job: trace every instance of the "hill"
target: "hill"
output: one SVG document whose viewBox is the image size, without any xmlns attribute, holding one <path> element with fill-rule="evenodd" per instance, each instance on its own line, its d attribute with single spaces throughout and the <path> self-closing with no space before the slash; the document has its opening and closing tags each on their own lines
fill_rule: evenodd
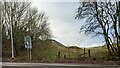
<svg viewBox="0 0 120 68">
<path fill-rule="evenodd" d="M 104 63 L 104 62 L 104 61 L 108 61 L 109 62 L 105 62 L 107 64 L 108 63 L 108 65 L 110 60 L 113 62 L 110 62 L 110 64 L 117 63 L 113 61 L 117 61 L 118 59 L 113 57 L 109 58 L 107 57 L 109 57 L 107 49 L 107 46 L 106 45 L 102 46 L 95 47 L 89 48 L 85 48 L 85 55 L 84 54 L 84 49 L 82 48 L 81 48 L 74 46 L 67 47 L 59 42 L 55 40 L 51 39 L 49 39 L 44 41 L 40 40 L 34 40 L 33 43 L 32 54 L 32 58 L 31 62 L 47 62 L 52 63 L 52 62 L 73 63 Z M 10 44 L 9 46 L 10 42 L 9 40 L 5 41 L 8 43 L 4 43 L 2 51 L 3 61 L 11 61 L 11 48 Z M 19 49 L 19 55 L 15 55 L 15 62 L 28 62 L 28 56 L 27 49 L 24 48 L 24 44 L 22 47 L 22 48 Z M 90 56 L 89 58 L 88 50 L 90 50 Z"/>
<path fill-rule="evenodd" d="M 67 58 L 74 58 L 78 56 L 78 51 L 80 51 L 80 49 L 71 48 L 67 48 L 66 46 L 55 40 L 50 39 L 48 40 L 43 41 L 41 40 L 35 40 L 33 41 L 32 56 L 32 62 L 54 62 L 58 60 L 58 52 L 59 54 L 60 52 L 60 56 L 59 60 L 60 58 L 61 60 Z M 9 43 L 7 44 L 7 43 L 2 46 L 4 46 L 2 52 L 3 50 L 3 61 L 10 61 L 11 59 L 11 51 L 10 47 L 12 46 L 8 45 L 10 44 L 10 41 L 6 41 Z M 27 48 L 26 50 L 24 47 L 24 44 L 23 46 L 23 50 L 22 48 L 19 52 L 19 54 L 20 55 L 16 56 L 15 57 L 16 62 L 27 62 L 28 60 Z"/>
<path fill-rule="evenodd" d="M 65 45 L 53 39 L 48 39 L 51 40 L 54 45 L 58 45 L 62 47 L 67 47 Z"/>
</svg>

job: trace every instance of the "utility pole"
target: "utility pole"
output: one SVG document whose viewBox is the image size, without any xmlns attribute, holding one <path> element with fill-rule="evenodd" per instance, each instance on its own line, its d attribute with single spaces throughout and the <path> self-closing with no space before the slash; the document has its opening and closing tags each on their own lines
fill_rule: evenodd
<svg viewBox="0 0 120 68">
<path fill-rule="evenodd" d="M 14 62 L 14 51 L 13 42 L 13 38 L 12 27 L 12 22 L 11 24 L 11 40 L 12 52 L 12 59 Z"/>
<path fill-rule="evenodd" d="M 11 23 L 10 21 L 11 27 L 10 26 L 11 30 L 11 41 L 12 53 L 12 61 L 14 61 L 14 52 L 13 39 L 13 34 L 12 29 L 13 17 L 11 16 Z M 13 12 L 11 12 L 12 14 L 11 15 L 13 15 Z"/>
</svg>

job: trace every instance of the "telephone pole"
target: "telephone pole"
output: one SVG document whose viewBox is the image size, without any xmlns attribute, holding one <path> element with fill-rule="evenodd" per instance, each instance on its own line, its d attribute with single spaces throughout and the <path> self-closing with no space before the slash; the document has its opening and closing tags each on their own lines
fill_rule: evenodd
<svg viewBox="0 0 120 68">
<path fill-rule="evenodd" d="M 11 41 L 12 53 L 12 61 L 14 61 L 14 52 L 13 39 L 13 33 L 12 29 L 13 17 L 11 15 L 11 23 L 10 21 L 11 27 L 10 26 L 11 30 Z M 13 15 L 13 12 L 10 13 Z"/>
<path fill-rule="evenodd" d="M 12 22 L 11 24 L 11 40 L 12 52 L 12 61 L 14 61 L 14 51 L 13 42 L 13 38 L 12 27 Z"/>
</svg>

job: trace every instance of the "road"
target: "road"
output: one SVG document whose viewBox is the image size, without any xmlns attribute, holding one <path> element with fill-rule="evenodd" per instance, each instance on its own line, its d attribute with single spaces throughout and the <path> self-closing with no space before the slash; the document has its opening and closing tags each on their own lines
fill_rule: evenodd
<svg viewBox="0 0 120 68">
<path fill-rule="evenodd" d="M 118 65 L 102 65 L 88 64 L 66 64 L 52 63 L 2 63 L 2 68 L 120 68 L 120 66 Z"/>
</svg>

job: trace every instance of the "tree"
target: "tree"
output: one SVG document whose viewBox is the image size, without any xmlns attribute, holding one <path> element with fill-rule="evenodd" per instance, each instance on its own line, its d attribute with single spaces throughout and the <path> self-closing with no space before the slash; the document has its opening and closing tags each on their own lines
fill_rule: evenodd
<svg viewBox="0 0 120 68">
<path fill-rule="evenodd" d="M 120 11 L 119 7 L 120 7 L 119 1 L 111 2 L 112 1 L 105 2 L 99 1 L 101 2 L 85 2 L 81 3 L 79 7 L 75 18 L 81 19 L 86 18 L 86 23 L 83 25 L 82 26 L 80 30 L 80 31 L 85 33 L 87 35 L 93 33 L 91 34 L 95 34 L 95 36 L 99 35 L 103 35 L 108 49 L 110 56 L 111 54 L 111 50 L 115 53 L 117 53 L 120 58 L 120 51 L 119 40 L 120 40 L 119 36 L 119 32 L 120 28 L 119 27 L 120 21 L 119 16 L 120 18 L 120 14 L 119 10 Z M 114 34 L 116 39 L 117 39 L 117 44 L 116 42 L 117 48 L 117 49 L 116 51 L 116 47 L 112 46 L 113 41 L 112 43 L 111 33 L 114 37 Z"/>
<path fill-rule="evenodd" d="M 41 40 L 43 40 L 47 39 L 51 37 L 51 35 L 48 25 L 50 24 L 46 22 L 48 22 L 48 17 L 44 12 L 38 13 L 37 9 L 30 9 L 26 12 L 29 13 L 25 16 L 28 16 L 27 20 L 28 18 L 26 25 L 28 27 L 24 28 L 27 29 L 28 33 L 29 32 L 33 39 L 37 39 L 41 38 Z"/>
<path fill-rule="evenodd" d="M 113 31 L 117 41 L 116 42 L 118 50 L 118 55 L 120 58 L 120 52 L 119 39 L 120 41 L 119 36 L 119 22 L 120 24 L 119 13 L 120 13 L 119 10 L 120 12 L 119 6 L 120 8 L 119 3 L 119 1 L 115 1 L 115 3 L 113 3 L 109 2 L 107 6 L 108 13 L 111 18 L 112 22 L 111 20 L 112 24 Z M 110 9 L 109 7 L 110 5 Z"/>
<path fill-rule="evenodd" d="M 47 15 L 44 13 L 39 13 L 37 9 L 33 8 L 31 8 L 31 3 L 29 2 L 19 2 L 16 1 L 12 2 L 4 2 L 2 3 L 3 9 L 2 13 L 3 15 L 2 19 L 3 25 L 5 28 L 5 33 L 7 33 L 7 36 L 10 36 L 10 32 L 11 32 L 10 28 L 12 25 L 13 41 L 14 47 L 16 56 L 20 54 L 19 53 L 24 46 L 24 36 L 29 33 L 29 34 L 32 38 L 32 39 L 36 40 L 39 39 L 37 38 L 41 36 L 47 39 L 51 36 L 50 31 L 48 27 L 48 20 L 47 22 L 48 18 Z"/>
<path fill-rule="evenodd" d="M 77 14 L 75 18 L 82 19 L 82 18 L 86 18 L 86 23 L 83 25 L 82 26 L 80 30 L 82 33 L 84 31 L 86 35 L 91 34 L 91 33 L 95 35 L 95 36 L 99 35 L 103 35 L 106 43 L 107 45 L 107 49 L 108 47 L 109 54 L 111 54 L 110 50 L 110 46 L 113 52 L 114 51 L 113 47 L 111 45 L 111 39 L 109 35 L 109 30 L 110 26 L 109 23 L 110 25 L 109 21 L 109 17 L 107 13 L 106 15 L 106 8 L 105 10 L 106 5 L 105 7 L 106 4 L 103 2 L 82 2 L 84 3 L 80 4 L 80 6 L 79 6 Z"/>
</svg>

